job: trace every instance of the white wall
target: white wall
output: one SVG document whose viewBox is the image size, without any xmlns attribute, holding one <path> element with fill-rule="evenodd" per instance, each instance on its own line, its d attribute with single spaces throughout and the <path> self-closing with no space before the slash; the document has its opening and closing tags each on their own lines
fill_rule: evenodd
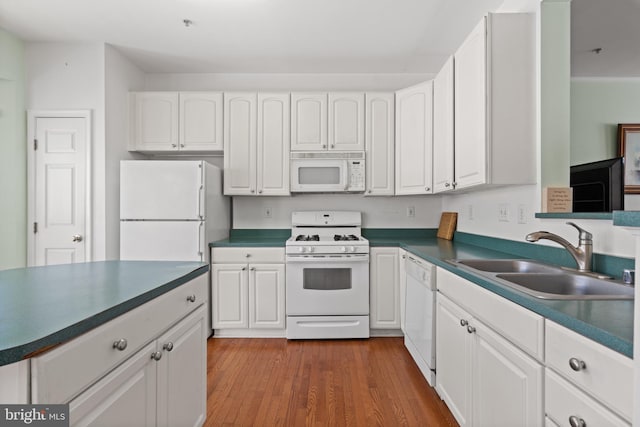
<svg viewBox="0 0 640 427">
<path fill-rule="evenodd" d="M 18 38 L 0 28 L 0 195 L 1 199 L 0 208 L 0 269 L 24 267 L 26 263 L 26 234 L 27 230 L 26 217 L 26 123 L 24 111 L 25 93 L 24 70 L 24 45 Z"/>
<path fill-rule="evenodd" d="M 186 91 L 205 90 L 235 91 L 242 90 L 271 91 L 337 90 L 346 90 L 363 91 L 367 90 L 394 91 L 433 78 L 434 74 L 323 74 L 303 73 L 297 74 L 251 73 L 224 74 L 208 73 L 195 74 L 183 73 L 179 74 L 165 73 L 152 73 L 146 75 L 146 90 L 182 90 Z"/>
<path fill-rule="evenodd" d="M 563 237 L 575 245 L 578 239 L 577 231 L 564 223 L 570 220 L 593 234 L 594 246 L 594 252 L 633 258 L 635 254 L 635 243 L 633 238 L 627 230 L 612 226 L 612 220 L 594 220 L 538 219 L 534 217 L 535 212 L 539 211 L 540 194 L 538 185 L 529 185 L 498 188 L 458 195 L 451 195 L 443 196 L 442 208 L 446 211 L 454 211 L 459 212 L 457 231 L 490 236 L 524 242 L 526 234 L 535 231 L 543 230 L 553 232 Z M 500 205 L 506 205 L 509 211 L 509 222 L 498 221 L 498 210 Z M 518 223 L 518 206 L 523 206 L 525 213 L 525 224 Z M 539 243 L 559 247 L 556 243 L 541 240 Z M 468 215 L 471 208 L 473 219 Z"/>
<path fill-rule="evenodd" d="M 30 110 L 92 110 L 92 116 L 92 194 L 93 206 L 92 231 L 94 244 L 93 251 L 93 260 L 103 260 L 105 256 L 106 238 L 105 215 L 105 125 L 104 44 L 98 43 L 27 43 L 26 48 L 27 99 L 26 108 Z"/>
<path fill-rule="evenodd" d="M 105 45 L 105 52 L 105 149 L 105 171 L 106 199 L 105 203 L 106 239 L 106 259 L 119 259 L 119 214 L 120 160 L 139 158 L 144 158 L 145 156 L 127 151 L 128 133 L 128 91 L 143 90 L 145 82 L 145 74 L 111 45 Z"/>
<path fill-rule="evenodd" d="M 233 228 L 291 228 L 291 212 L 298 210 L 354 210 L 363 212 L 363 227 L 368 228 L 437 228 L 439 223 L 441 211 L 441 196 L 366 197 L 362 195 L 334 194 L 320 194 L 316 195 L 298 195 L 290 197 L 233 197 Z M 415 217 L 407 217 L 407 207 L 415 207 Z M 267 207 L 272 209 L 272 218 L 265 218 L 264 212 Z"/>
</svg>

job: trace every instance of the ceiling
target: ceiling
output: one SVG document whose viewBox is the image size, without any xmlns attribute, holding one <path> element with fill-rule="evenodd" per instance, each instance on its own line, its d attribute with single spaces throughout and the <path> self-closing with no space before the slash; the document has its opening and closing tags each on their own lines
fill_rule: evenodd
<svg viewBox="0 0 640 427">
<path fill-rule="evenodd" d="M 436 73 L 447 56 L 456 49 L 484 13 L 497 9 L 505 0 L 0 0 L 0 27 L 27 41 L 104 42 L 114 45 L 145 72 L 287 73 Z M 182 22 L 187 18 L 194 23 L 188 27 Z"/>
<path fill-rule="evenodd" d="M 571 39 L 572 45 L 571 72 L 573 77 L 640 77 L 640 0 L 571 0 Z M 599 48 L 603 49 L 598 54 L 593 50 Z"/>
</svg>

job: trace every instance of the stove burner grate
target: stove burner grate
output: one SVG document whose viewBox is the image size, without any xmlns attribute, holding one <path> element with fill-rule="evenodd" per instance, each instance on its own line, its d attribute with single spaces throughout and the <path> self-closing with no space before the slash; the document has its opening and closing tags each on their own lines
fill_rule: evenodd
<svg viewBox="0 0 640 427">
<path fill-rule="evenodd" d="M 320 240 L 319 235 L 315 234 L 317 235 L 300 235 L 296 236 L 295 240 L 298 241 L 318 241 Z"/>
<path fill-rule="evenodd" d="M 359 241 L 360 239 L 359 237 L 352 234 L 350 235 L 336 235 L 338 234 L 334 235 L 334 241 Z"/>
</svg>

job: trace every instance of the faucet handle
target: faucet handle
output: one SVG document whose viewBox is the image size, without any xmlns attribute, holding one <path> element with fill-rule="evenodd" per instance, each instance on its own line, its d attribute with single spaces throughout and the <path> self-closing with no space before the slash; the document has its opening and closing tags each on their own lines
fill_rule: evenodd
<svg viewBox="0 0 640 427">
<path fill-rule="evenodd" d="M 567 222 L 565 223 L 571 226 L 572 226 L 578 230 L 579 234 L 579 239 L 581 242 L 584 241 L 592 241 L 592 233 L 589 232 L 580 227 L 574 223 L 572 222 Z"/>
</svg>

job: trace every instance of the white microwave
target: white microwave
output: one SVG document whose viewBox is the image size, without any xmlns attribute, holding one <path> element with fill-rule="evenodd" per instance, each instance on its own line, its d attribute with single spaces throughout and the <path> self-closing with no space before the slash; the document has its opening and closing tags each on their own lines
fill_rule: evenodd
<svg viewBox="0 0 640 427">
<path fill-rule="evenodd" d="M 290 170 L 291 192 L 365 192 L 365 152 L 291 152 Z"/>
</svg>

